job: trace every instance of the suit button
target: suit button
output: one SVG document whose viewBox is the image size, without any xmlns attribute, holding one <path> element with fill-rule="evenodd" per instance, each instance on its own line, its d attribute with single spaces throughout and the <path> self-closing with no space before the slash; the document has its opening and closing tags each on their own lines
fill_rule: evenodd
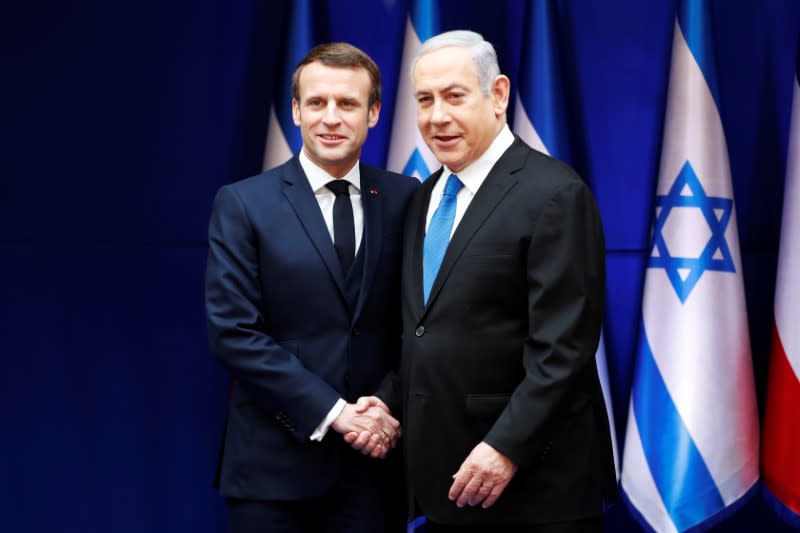
<svg viewBox="0 0 800 533">
<path fill-rule="evenodd" d="M 424 334 L 425 330 L 424 326 L 421 325 L 417 327 L 415 331 L 415 335 L 418 337 L 420 337 Z"/>
<path fill-rule="evenodd" d="M 353 336 L 359 336 L 360 332 L 358 327 L 354 327 L 352 331 Z"/>
</svg>

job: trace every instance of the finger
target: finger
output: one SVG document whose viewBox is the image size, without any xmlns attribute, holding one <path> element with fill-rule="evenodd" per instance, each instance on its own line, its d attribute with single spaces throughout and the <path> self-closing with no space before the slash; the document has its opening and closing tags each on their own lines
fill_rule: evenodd
<svg viewBox="0 0 800 533">
<path fill-rule="evenodd" d="M 381 458 L 385 457 L 387 450 L 382 443 L 378 443 L 369 455 L 373 458 Z"/>
<path fill-rule="evenodd" d="M 468 504 L 473 507 L 484 501 L 490 493 L 494 486 L 488 480 L 483 482 L 478 489 L 475 495 L 469 499 Z"/>
<path fill-rule="evenodd" d="M 364 431 L 358 434 L 358 438 L 350 445 L 357 450 L 362 450 L 368 443 L 373 433 L 366 431 Z"/>
<path fill-rule="evenodd" d="M 452 484 L 448 494 L 448 498 L 452 501 L 455 501 L 460 495 L 467 483 L 471 475 L 467 475 L 462 466 L 457 473 L 453 475 L 454 482 Z"/>
<path fill-rule="evenodd" d="M 343 438 L 348 444 L 352 444 L 358 438 L 359 434 L 356 432 L 350 432 L 346 434 L 345 434 Z"/>
<path fill-rule="evenodd" d="M 482 504 L 482 508 L 486 509 L 490 507 L 495 503 L 502 493 L 507 483 L 502 483 L 494 486 L 487 497 L 484 500 Z"/>
<path fill-rule="evenodd" d="M 380 444 L 380 436 L 377 434 L 372 434 L 367 443 L 361 450 L 362 453 L 366 455 L 371 455 L 374 448 Z"/>
<path fill-rule="evenodd" d="M 467 504 L 476 494 L 478 490 L 482 483 L 482 479 L 478 477 L 473 475 L 473 476 L 466 485 L 459 496 L 456 501 L 456 505 L 460 508 Z"/>
</svg>

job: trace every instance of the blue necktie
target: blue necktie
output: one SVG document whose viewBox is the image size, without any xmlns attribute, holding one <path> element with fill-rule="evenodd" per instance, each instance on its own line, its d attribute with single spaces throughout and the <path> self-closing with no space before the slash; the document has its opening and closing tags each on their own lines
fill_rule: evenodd
<svg viewBox="0 0 800 533">
<path fill-rule="evenodd" d="M 423 256 L 423 288 L 424 302 L 426 305 L 433 284 L 448 246 L 455 217 L 457 200 L 456 195 L 464 185 L 455 174 L 450 174 L 442 198 L 430 221 L 424 241 Z"/>
<path fill-rule="evenodd" d="M 355 240 L 354 217 L 349 194 L 349 182 L 343 179 L 329 182 L 325 185 L 335 194 L 333 210 L 333 222 L 334 246 L 340 261 L 345 276 L 347 276 L 355 256 Z"/>
</svg>

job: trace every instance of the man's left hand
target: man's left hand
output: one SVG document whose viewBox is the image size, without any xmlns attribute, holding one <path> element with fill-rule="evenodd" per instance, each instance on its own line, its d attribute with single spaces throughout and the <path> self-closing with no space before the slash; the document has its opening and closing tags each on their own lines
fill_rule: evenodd
<svg viewBox="0 0 800 533">
<path fill-rule="evenodd" d="M 494 504 L 517 471 L 518 465 L 514 464 L 510 459 L 484 442 L 480 442 L 471 452 L 459 469 L 457 473 L 453 475 L 454 481 L 449 492 L 449 499 L 456 502 L 458 507 L 462 507 L 466 504 L 473 506 L 481 504 L 484 509 Z"/>
</svg>

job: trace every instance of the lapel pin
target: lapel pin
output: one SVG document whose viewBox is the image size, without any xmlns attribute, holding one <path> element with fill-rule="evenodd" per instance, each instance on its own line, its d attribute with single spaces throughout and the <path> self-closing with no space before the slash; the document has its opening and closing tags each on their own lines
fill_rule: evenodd
<svg viewBox="0 0 800 533">
<path fill-rule="evenodd" d="M 370 190 L 370 194 L 374 196 L 377 196 L 378 194 L 378 190 L 376 188 L 372 187 Z"/>
</svg>

